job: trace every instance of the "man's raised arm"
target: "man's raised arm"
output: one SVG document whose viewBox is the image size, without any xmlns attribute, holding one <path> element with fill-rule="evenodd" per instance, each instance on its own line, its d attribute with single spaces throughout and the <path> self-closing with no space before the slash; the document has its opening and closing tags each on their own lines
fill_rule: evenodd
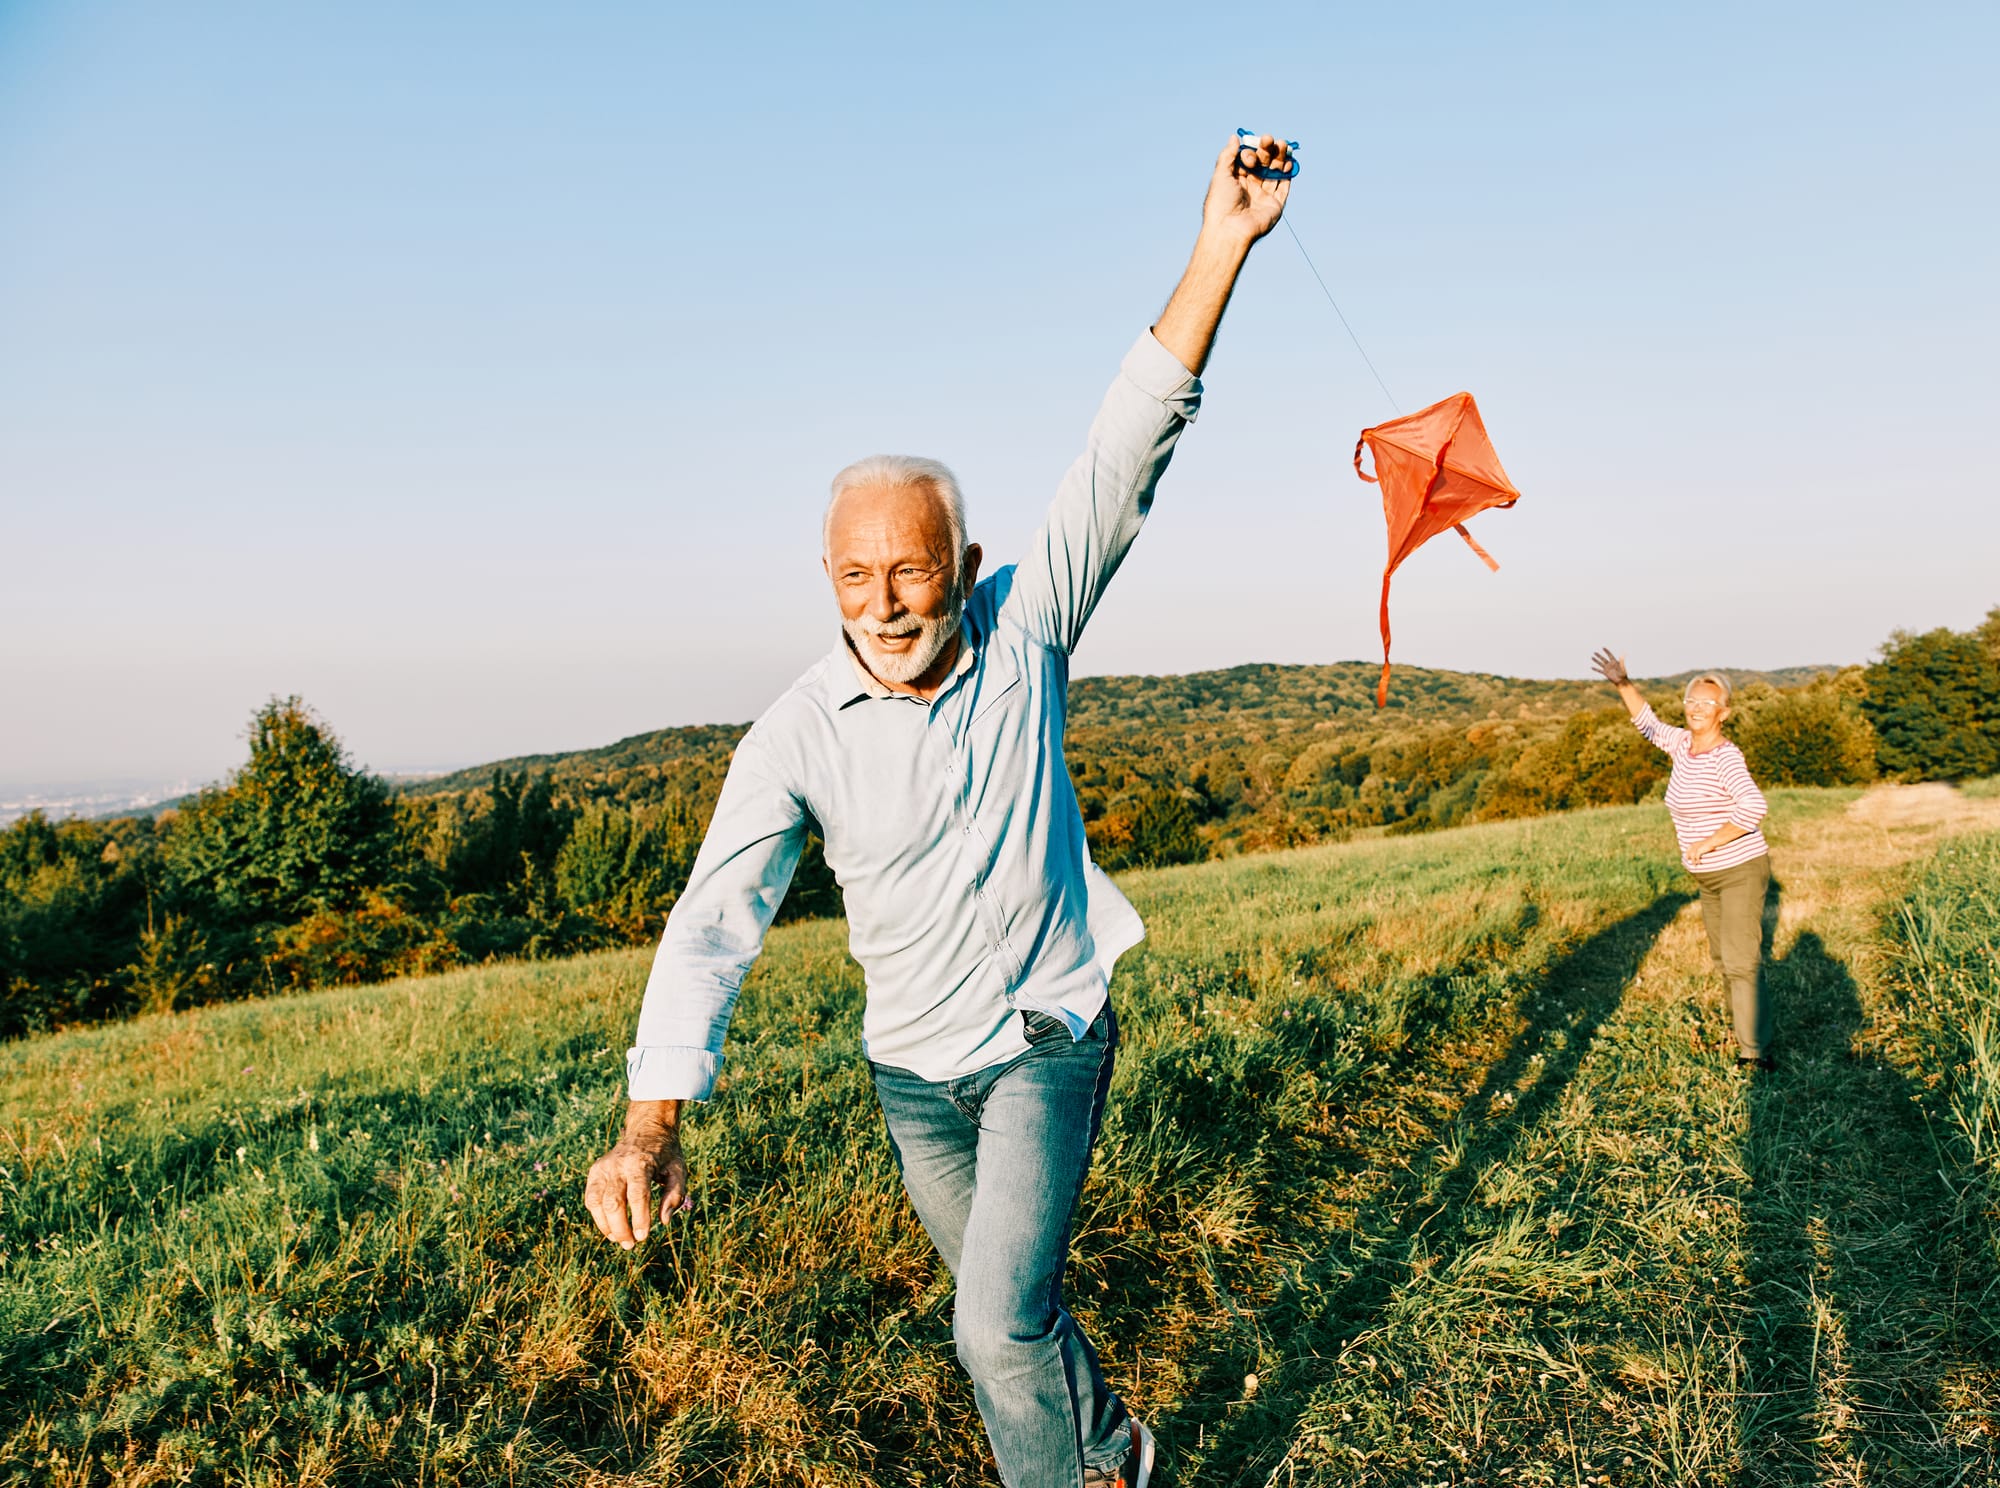
<svg viewBox="0 0 2000 1488">
<path fill-rule="evenodd" d="M 1155 326 L 1129 352 L 1093 423 L 1084 452 L 1065 475 L 1046 522 L 1017 567 L 1007 609 L 1032 633 L 1065 651 L 1073 650 L 1105 587 L 1138 533 L 1181 431 L 1195 417 L 1201 394 L 1199 378 L 1242 265 L 1254 243 L 1276 225 L 1289 192 L 1289 182 L 1261 179 L 1256 168 L 1285 169 L 1290 159 L 1286 145 L 1267 136 L 1226 147 L 1218 158 L 1203 205 L 1202 224 L 1189 264 Z"/>
</svg>

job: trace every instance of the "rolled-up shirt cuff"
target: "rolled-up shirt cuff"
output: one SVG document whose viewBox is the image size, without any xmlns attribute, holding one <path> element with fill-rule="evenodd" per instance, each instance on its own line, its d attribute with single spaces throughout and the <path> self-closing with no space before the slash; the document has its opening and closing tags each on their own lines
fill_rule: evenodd
<svg viewBox="0 0 2000 1488">
<path fill-rule="evenodd" d="M 628 1097 L 632 1101 L 708 1099 L 716 1080 L 721 1061 L 719 1056 L 701 1048 L 682 1046 L 633 1046 L 627 1053 Z"/>
<path fill-rule="evenodd" d="M 1192 373 L 1148 331 L 1142 333 L 1121 363 L 1122 374 L 1141 391 L 1170 407 L 1182 419 L 1191 423 L 1197 416 L 1202 390 L 1200 379 Z"/>
</svg>

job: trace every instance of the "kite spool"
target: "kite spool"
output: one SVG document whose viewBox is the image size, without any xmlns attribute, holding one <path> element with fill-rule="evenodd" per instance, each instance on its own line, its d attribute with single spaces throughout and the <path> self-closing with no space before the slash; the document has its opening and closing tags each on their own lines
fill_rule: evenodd
<svg viewBox="0 0 2000 1488">
<path fill-rule="evenodd" d="M 1289 170 L 1280 171 L 1260 166 L 1242 167 L 1258 179 L 1286 181 L 1295 179 L 1299 173 L 1300 164 L 1297 158 L 1298 141 L 1285 141 L 1288 151 L 1292 152 Z M 1239 127 L 1236 131 L 1239 152 L 1245 148 L 1254 149 L 1256 140 L 1262 136 Z"/>
</svg>

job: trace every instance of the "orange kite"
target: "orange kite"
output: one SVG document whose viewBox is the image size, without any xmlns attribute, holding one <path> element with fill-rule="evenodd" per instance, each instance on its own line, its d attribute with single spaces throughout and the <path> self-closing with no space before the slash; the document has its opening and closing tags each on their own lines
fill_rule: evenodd
<svg viewBox="0 0 2000 1488">
<path fill-rule="evenodd" d="M 1503 471 L 1471 395 L 1464 391 L 1414 413 L 1362 431 L 1354 456 L 1356 472 L 1363 480 L 1381 483 L 1388 534 L 1388 559 L 1383 578 L 1380 618 L 1385 658 L 1377 692 L 1377 708 L 1386 705 L 1389 675 L 1390 628 L 1388 606 L 1390 578 L 1399 564 L 1425 542 L 1448 528 L 1455 530 L 1491 570 L 1499 565 L 1468 533 L 1463 521 L 1488 508 L 1514 506 L 1520 494 Z M 1376 475 L 1361 469 L 1363 447 L 1372 448 Z"/>
</svg>

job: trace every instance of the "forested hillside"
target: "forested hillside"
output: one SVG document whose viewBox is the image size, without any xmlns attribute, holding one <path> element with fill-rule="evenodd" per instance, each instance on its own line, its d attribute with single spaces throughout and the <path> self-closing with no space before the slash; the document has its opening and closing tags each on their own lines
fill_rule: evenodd
<svg viewBox="0 0 2000 1488">
<path fill-rule="evenodd" d="M 1368 827 L 1430 828 L 1477 816 L 1501 817 L 1639 798 L 1660 770 L 1602 684 L 1399 667 L 1387 708 L 1375 708 L 1376 665 L 1351 662 L 1322 666 L 1254 665 L 1187 675 L 1089 677 L 1072 682 L 1066 752 L 1099 861 L 1109 868 L 1169 863 L 1345 836 Z M 414 800 L 480 799 L 499 778 L 543 783 L 565 800 L 640 809 L 678 800 L 705 821 L 744 725 L 663 729 L 590 750 L 513 758 L 402 787 Z M 1580 719 L 1595 742 L 1593 758 L 1566 769 L 1538 756 L 1512 784 L 1496 781 L 1481 800 L 1478 785 L 1497 765 L 1513 764 L 1527 743 L 1564 740 L 1564 728 Z M 1809 667 L 1733 674 L 1752 714 L 1788 689 L 1816 684 L 1836 697 L 1858 693 L 1835 682 L 1836 667 Z M 1783 783 L 1839 783 L 1873 774 L 1868 767 L 1805 769 L 1771 761 Z M 1645 683 L 1668 714 L 1683 677 Z"/>
<path fill-rule="evenodd" d="M 1185 676 L 1084 678 L 1073 685 L 1067 752 L 1097 857 L 1108 867 L 1154 865 L 1336 839 L 1370 828 L 1417 830 L 1584 805 L 1636 802 L 1662 773 L 1662 759 L 1639 739 L 1604 685 L 1398 667 L 1386 708 L 1373 704 L 1379 669 L 1370 662 L 1322 666 L 1255 665 Z M 1739 675 L 1746 737 L 1785 687 L 1806 686 L 1831 699 L 1858 694 L 1858 668 L 1843 683 L 1831 666 Z M 1774 759 L 1768 765 L 1787 783 L 1836 783 L 1872 776 L 1872 766 L 1808 767 Z M 1666 715 L 1677 716 L 1678 679 L 1643 683 Z M 1853 697 L 1833 707 L 1839 723 L 1863 728 Z"/>
</svg>

